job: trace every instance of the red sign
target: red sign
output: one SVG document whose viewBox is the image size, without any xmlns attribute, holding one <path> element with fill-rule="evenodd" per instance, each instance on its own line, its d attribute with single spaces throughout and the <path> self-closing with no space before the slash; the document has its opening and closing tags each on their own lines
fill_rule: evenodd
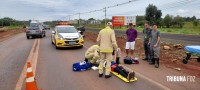
<svg viewBox="0 0 200 90">
<path fill-rule="evenodd" d="M 113 26 L 123 26 L 124 24 L 124 16 L 113 16 L 112 18 L 112 22 Z"/>
</svg>

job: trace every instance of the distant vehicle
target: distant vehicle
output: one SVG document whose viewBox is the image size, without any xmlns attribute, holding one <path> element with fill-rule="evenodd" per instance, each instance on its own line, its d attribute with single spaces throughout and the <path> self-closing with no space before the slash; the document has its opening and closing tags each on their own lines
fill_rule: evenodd
<svg viewBox="0 0 200 90">
<path fill-rule="evenodd" d="M 77 28 L 79 30 L 80 34 L 84 36 L 84 34 L 83 34 L 85 30 L 84 26 L 81 26 Z"/>
<path fill-rule="evenodd" d="M 36 20 L 32 20 L 30 23 L 30 26 L 28 27 L 42 27 L 40 28 L 44 29 L 43 24 L 40 22 Z"/>
<path fill-rule="evenodd" d="M 49 25 L 43 25 L 44 29 L 49 30 L 50 30 L 50 29 Z"/>
<path fill-rule="evenodd" d="M 41 24 L 37 21 L 31 21 L 30 23 L 30 27 L 36 27 L 40 25 Z"/>
<path fill-rule="evenodd" d="M 27 39 L 35 37 L 40 37 L 41 38 L 46 36 L 46 33 L 41 26 L 31 26 L 33 27 L 28 27 L 28 29 L 26 31 L 26 35 Z"/>
<path fill-rule="evenodd" d="M 66 25 L 57 25 L 53 31 L 52 32 L 51 38 L 52 44 L 54 44 L 56 48 L 56 49 L 60 47 L 83 47 L 84 41 L 83 37 L 82 36 L 77 30 L 74 26 Z"/>
</svg>

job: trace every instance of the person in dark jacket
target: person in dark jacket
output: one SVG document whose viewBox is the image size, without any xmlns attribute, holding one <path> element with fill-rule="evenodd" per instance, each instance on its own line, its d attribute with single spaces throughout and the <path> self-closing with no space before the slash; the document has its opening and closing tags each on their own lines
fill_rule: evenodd
<svg viewBox="0 0 200 90">
<path fill-rule="evenodd" d="M 144 40 L 144 44 L 145 58 L 142 60 L 146 60 L 150 61 L 151 60 L 150 57 L 150 46 L 148 44 L 151 33 L 152 30 L 149 25 L 149 22 L 145 22 L 145 28 L 143 30 Z"/>
</svg>

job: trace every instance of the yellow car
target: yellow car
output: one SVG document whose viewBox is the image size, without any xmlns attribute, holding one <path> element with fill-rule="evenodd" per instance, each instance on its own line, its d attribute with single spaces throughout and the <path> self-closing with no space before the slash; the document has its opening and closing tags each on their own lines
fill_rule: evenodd
<svg viewBox="0 0 200 90">
<path fill-rule="evenodd" d="M 56 48 L 56 49 L 62 47 L 83 47 L 84 41 L 83 37 L 80 33 L 74 26 L 64 25 L 60 25 L 56 26 L 54 30 L 52 32 L 51 38 L 52 44 L 54 44 Z"/>
</svg>

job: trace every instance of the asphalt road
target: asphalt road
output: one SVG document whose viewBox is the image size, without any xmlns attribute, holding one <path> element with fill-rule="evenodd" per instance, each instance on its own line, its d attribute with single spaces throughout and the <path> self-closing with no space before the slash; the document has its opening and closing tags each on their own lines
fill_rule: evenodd
<svg viewBox="0 0 200 90">
<path fill-rule="evenodd" d="M 200 84 L 198 80 L 195 82 L 181 83 L 177 82 L 173 83 L 169 82 L 166 82 L 166 75 L 184 75 L 162 67 L 158 69 L 156 69 L 145 62 L 141 61 L 139 65 L 128 65 L 127 67 L 135 70 L 138 81 L 131 83 L 125 83 L 118 78 L 114 76 L 108 79 L 98 77 L 98 71 L 89 70 L 82 72 L 72 72 L 72 63 L 80 61 L 84 59 L 84 53 L 87 49 L 89 47 L 95 43 L 89 42 L 91 41 L 86 41 L 84 47 L 82 48 L 65 49 L 57 50 L 55 48 L 51 43 L 50 36 L 50 31 L 47 31 L 47 37 L 40 39 L 40 45 L 37 63 L 36 74 L 35 72 L 36 78 L 37 86 L 43 90 L 134 90 L 164 90 L 168 89 L 181 90 L 187 89 L 198 90 Z M 7 40 L 0 43 L 0 90 L 14 90 L 14 89 L 22 71 L 24 65 L 25 65 L 27 58 L 32 46 L 35 39 L 31 39 L 27 40 L 24 33 L 22 33 Z M 24 90 L 24 84 L 23 87 Z"/>
<path fill-rule="evenodd" d="M 167 42 L 177 43 L 180 44 L 180 43 L 186 45 L 200 45 L 200 35 L 191 35 L 177 34 L 173 34 L 161 33 L 161 40 Z M 115 30 L 116 35 L 121 36 L 125 36 L 125 31 L 119 30 Z M 100 29 L 88 28 L 86 28 L 86 31 L 98 33 Z M 138 32 L 138 36 L 141 37 L 144 35 L 140 32 Z"/>
<path fill-rule="evenodd" d="M 79 72 L 73 72 L 72 69 L 72 63 L 80 61 L 84 59 L 84 53 L 87 49 L 88 47 L 92 45 L 91 43 L 86 41 L 85 46 L 82 48 L 67 49 L 61 50 L 56 50 L 54 46 L 52 45 L 51 44 L 49 34 L 47 34 L 47 38 L 45 38 L 41 40 L 41 44 L 39 52 L 40 52 L 38 60 L 36 75 L 38 87 L 40 87 L 44 90 L 133 90 L 131 89 L 140 90 L 146 90 L 144 89 L 153 90 L 158 90 L 162 89 L 162 88 L 145 80 L 146 79 L 139 78 L 138 82 L 132 83 L 125 83 L 116 77 L 114 75 L 113 77 L 109 79 L 101 78 L 98 77 L 98 71 L 88 70 L 89 71 Z"/>
<path fill-rule="evenodd" d="M 27 58 L 33 43 L 34 39 L 28 40 L 25 38 L 25 34 L 20 34 L 18 35 L 13 37 L 5 41 L 1 42 L 0 43 L 0 90 L 14 90 L 15 87 L 19 77 Z"/>
</svg>

